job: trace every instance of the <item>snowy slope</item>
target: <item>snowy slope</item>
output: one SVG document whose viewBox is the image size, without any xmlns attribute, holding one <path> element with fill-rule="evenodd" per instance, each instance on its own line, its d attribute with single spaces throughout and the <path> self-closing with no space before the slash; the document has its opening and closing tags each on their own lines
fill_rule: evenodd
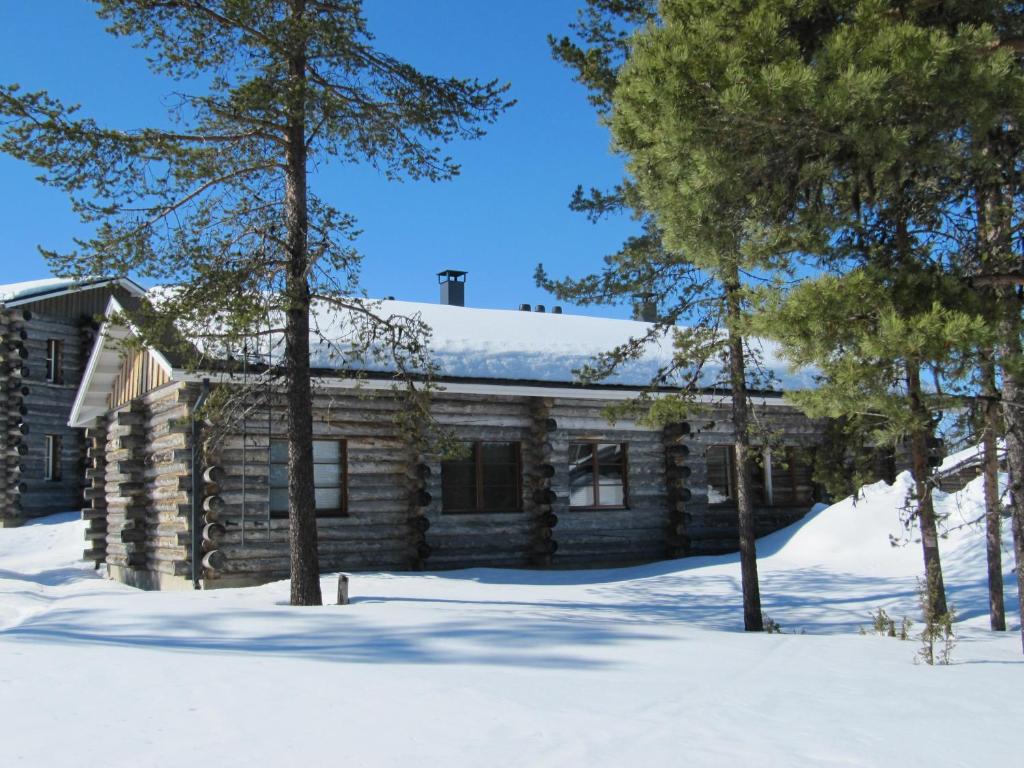
<svg viewBox="0 0 1024 768">
<path fill-rule="evenodd" d="M 0 533 L 0 739 L 4 766 L 163 766 L 194 760 L 216 765 L 477 766 L 880 766 L 1013 765 L 1024 672 L 1017 633 L 994 636 L 986 630 L 983 537 L 977 528 L 958 528 L 942 544 L 950 598 L 964 618 L 951 668 L 914 665 L 915 643 L 857 634 L 877 606 L 896 616 L 916 615 L 915 578 L 921 569 L 919 549 L 890 547 L 889 534 L 904 535 L 896 514 L 909 486 L 905 475 L 893 486 L 873 485 L 856 505 L 849 500 L 819 510 L 801 523 L 759 541 L 764 608 L 790 634 L 742 634 L 736 557 L 696 558 L 621 570 L 554 572 L 481 569 L 433 574 L 356 574 L 352 582 L 353 605 L 303 609 L 287 607 L 287 583 L 203 593 L 144 593 L 105 581 L 72 562 L 81 545 L 80 524 L 68 516 Z M 937 495 L 939 510 L 954 522 L 976 518 L 981 508 L 979 482 L 957 495 Z M 1016 616 L 1014 580 L 1007 577 L 1008 615 Z M 333 591 L 334 578 L 323 578 L 326 596 Z"/>
</svg>

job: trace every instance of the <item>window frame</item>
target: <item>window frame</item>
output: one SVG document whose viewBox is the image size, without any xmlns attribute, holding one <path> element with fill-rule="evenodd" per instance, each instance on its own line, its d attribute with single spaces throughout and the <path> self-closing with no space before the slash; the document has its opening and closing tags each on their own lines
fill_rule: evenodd
<svg viewBox="0 0 1024 768">
<path fill-rule="evenodd" d="M 45 382 L 57 384 L 63 384 L 63 340 L 54 338 L 47 338 Z"/>
<path fill-rule="evenodd" d="M 572 489 L 570 484 L 569 497 L 569 508 L 573 510 L 620 510 L 629 509 L 630 494 L 629 487 L 629 444 L 625 442 L 617 442 L 606 440 L 593 439 L 589 440 L 572 440 L 569 444 L 570 455 L 574 445 L 592 445 L 592 477 L 594 500 L 594 504 L 572 505 Z M 621 450 L 620 468 L 622 473 L 623 504 L 601 504 L 600 499 L 600 468 L 599 453 L 595 448 L 600 445 L 618 445 Z"/>
<path fill-rule="evenodd" d="M 61 459 L 62 445 L 62 436 L 58 434 L 44 434 L 44 480 L 47 482 L 60 482 L 62 478 L 62 463 Z"/>
<path fill-rule="evenodd" d="M 525 508 L 523 500 L 523 479 L 522 442 L 513 440 L 469 440 L 462 442 L 471 446 L 474 469 L 474 509 L 452 509 L 445 504 L 444 493 L 444 471 L 445 459 L 441 463 L 441 514 L 465 515 L 470 514 L 521 514 Z M 515 491 L 516 507 L 512 509 L 488 509 L 484 503 L 484 494 L 483 471 L 485 465 L 483 459 L 483 446 L 489 444 L 510 444 L 514 446 L 515 468 Z"/>
<path fill-rule="evenodd" d="M 348 461 L 348 440 L 343 438 L 314 438 L 313 443 L 334 443 L 339 445 L 339 455 L 338 460 L 340 469 L 339 508 L 315 508 L 316 518 L 335 518 L 348 517 L 348 488 L 349 484 Z M 274 465 L 288 467 L 287 460 L 283 462 L 272 460 L 272 443 L 288 443 L 287 438 L 271 438 L 268 444 L 267 467 L 268 516 L 272 519 L 289 519 L 289 510 L 272 510 L 271 492 L 283 488 L 287 490 L 287 483 L 283 486 L 273 484 L 270 474 Z M 331 462 L 314 462 L 314 464 L 327 464 Z M 314 491 L 317 488 L 314 475 Z M 325 488 L 333 488 L 336 486 L 321 486 Z"/>
<path fill-rule="evenodd" d="M 756 446 L 751 446 L 751 453 L 760 458 L 762 462 L 759 466 L 755 463 L 755 471 L 760 471 L 760 486 L 757 477 L 752 477 L 755 491 L 759 492 L 760 498 L 754 498 L 754 508 L 803 508 L 813 506 L 814 502 L 813 492 L 810 500 L 805 503 L 796 499 L 785 503 L 777 501 L 772 474 L 776 465 L 775 458 L 781 454 L 780 464 L 785 463 L 791 485 L 795 495 L 797 473 L 795 458 L 799 446 L 783 445 L 774 450 L 766 447 L 757 452 Z M 731 444 L 715 444 L 707 449 L 725 449 L 727 464 L 727 477 L 729 496 L 725 502 L 708 502 L 710 508 L 726 508 L 733 507 L 738 503 L 735 496 L 738 483 L 738 470 L 735 454 L 735 446 Z M 707 450 L 704 458 L 707 465 Z"/>
</svg>

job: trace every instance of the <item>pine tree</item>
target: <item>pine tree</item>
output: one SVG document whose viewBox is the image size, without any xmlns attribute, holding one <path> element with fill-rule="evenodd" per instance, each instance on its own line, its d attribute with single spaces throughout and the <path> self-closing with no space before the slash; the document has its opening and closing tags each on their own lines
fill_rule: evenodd
<svg viewBox="0 0 1024 768">
<path fill-rule="evenodd" d="M 438 146 L 455 138 L 473 139 L 510 104 L 501 84 L 428 75 L 375 48 L 357 0 L 97 0 L 99 16 L 110 23 L 109 31 L 148 49 L 152 71 L 195 85 L 193 92 L 176 96 L 175 130 L 156 127 L 127 131 L 104 128 L 43 92 L 24 93 L 16 86 L 0 87 L 1 149 L 42 168 L 44 182 L 67 191 L 83 221 L 97 228 L 72 254 L 49 254 L 55 267 L 65 274 L 134 275 L 178 285 L 137 319 L 145 334 L 159 334 L 169 325 L 207 352 L 223 352 L 259 332 L 284 336 L 284 353 L 278 364 L 283 380 L 288 413 L 291 603 L 320 604 L 312 451 L 312 398 L 310 372 L 311 306 L 348 310 L 356 319 L 355 339 L 326 339 L 340 364 L 363 355 L 397 351 L 407 363 L 421 359 L 423 329 L 408 319 L 379 317 L 356 297 L 359 257 L 351 245 L 355 221 L 310 190 L 310 165 L 333 160 L 368 163 L 390 178 L 445 180 L 458 174 L 458 167 Z"/>
<path fill-rule="evenodd" d="M 790 194 L 801 143 L 763 123 L 737 123 L 741 81 L 753 68 L 792 58 L 795 48 L 784 36 L 757 24 L 743 24 L 745 8 L 698 0 L 667 2 L 589 0 L 574 28 L 575 36 L 551 41 L 556 58 L 571 66 L 591 93 L 591 100 L 612 130 L 616 148 L 626 156 L 629 177 L 611 193 L 577 191 L 573 206 L 594 216 L 625 207 L 644 222 L 644 234 L 607 259 L 604 272 L 578 281 L 549 281 L 541 271 L 542 284 L 567 299 L 591 301 L 621 300 L 638 293 L 655 300 L 662 311 L 657 334 L 684 318 L 694 328 L 676 335 L 677 359 L 674 368 L 662 372 L 658 384 L 674 373 L 686 396 L 695 392 L 704 365 L 718 357 L 725 361 L 723 383 L 731 397 L 737 471 L 737 498 L 745 628 L 762 630 L 755 539 L 751 475 L 754 461 L 748 390 L 752 374 L 744 330 L 748 308 L 749 283 L 788 271 L 797 240 L 789 233 L 763 231 L 764 203 Z M 636 346 L 616 350 L 605 362 L 613 362 L 635 351 Z"/>
</svg>

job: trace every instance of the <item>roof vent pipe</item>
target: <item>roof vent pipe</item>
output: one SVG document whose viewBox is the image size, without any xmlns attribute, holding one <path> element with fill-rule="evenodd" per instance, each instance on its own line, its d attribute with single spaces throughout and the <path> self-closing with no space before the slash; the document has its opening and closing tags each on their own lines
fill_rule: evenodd
<svg viewBox="0 0 1024 768">
<path fill-rule="evenodd" d="M 531 311 L 531 305 L 528 303 L 522 303 L 518 306 L 520 311 L 529 312 Z"/>
<path fill-rule="evenodd" d="M 552 313 L 557 314 L 562 314 L 563 310 L 561 306 L 559 305 L 555 305 L 552 309 Z"/>
<path fill-rule="evenodd" d="M 536 304 L 538 305 L 535 305 L 534 311 L 540 313 L 544 313 L 546 310 L 545 305 L 541 304 Z"/>
<path fill-rule="evenodd" d="M 465 283 L 467 272 L 449 269 L 437 273 L 440 286 L 440 304 L 455 306 L 465 306 Z"/>
</svg>

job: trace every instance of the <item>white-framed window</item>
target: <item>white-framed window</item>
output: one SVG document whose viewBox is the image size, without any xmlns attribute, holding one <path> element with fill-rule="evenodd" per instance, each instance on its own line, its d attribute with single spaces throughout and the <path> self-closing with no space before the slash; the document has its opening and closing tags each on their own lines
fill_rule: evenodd
<svg viewBox="0 0 1024 768">
<path fill-rule="evenodd" d="M 342 517 L 347 515 L 347 443 L 343 440 L 313 440 L 313 464 L 316 510 L 317 517 Z M 289 513 L 288 492 L 288 441 L 284 439 L 270 440 L 269 463 L 269 483 L 270 517 L 280 519 L 287 518 Z"/>
<path fill-rule="evenodd" d="M 58 339 L 47 339 L 46 367 L 46 381 L 59 384 L 63 383 L 63 341 Z"/>
<path fill-rule="evenodd" d="M 44 472 L 44 479 L 48 481 L 59 481 L 61 478 L 61 457 L 62 439 L 60 435 L 50 434 L 45 435 Z"/>
</svg>

